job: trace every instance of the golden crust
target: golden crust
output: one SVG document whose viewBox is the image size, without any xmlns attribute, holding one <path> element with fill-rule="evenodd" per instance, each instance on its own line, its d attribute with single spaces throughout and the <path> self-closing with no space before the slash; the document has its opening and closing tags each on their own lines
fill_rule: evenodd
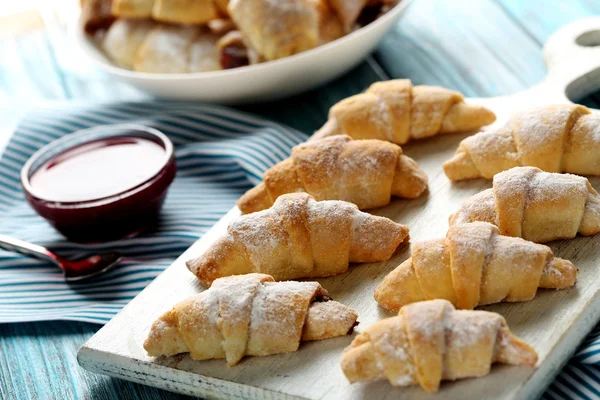
<svg viewBox="0 0 600 400">
<path fill-rule="evenodd" d="M 270 209 L 242 216 L 230 224 L 227 235 L 217 240 L 202 256 L 187 262 L 188 268 L 207 286 L 218 277 L 254 272 L 267 273 L 277 280 L 331 276 L 345 272 L 350 262 L 375 262 L 389 259 L 400 244 L 408 238 L 408 228 L 383 217 L 378 217 L 359 211 L 355 205 L 341 201 L 316 201 L 305 192 L 282 195 Z"/>
<path fill-rule="evenodd" d="M 355 139 L 376 139 L 385 140 L 402 145 L 412 139 L 421 139 L 444 133 L 464 132 L 476 130 L 495 121 L 495 114 L 484 107 L 465 103 L 462 94 L 441 87 L 427 86 L 412 86 L 411 80 L 391 80 L 372 84 L 364 93 L 353 96 L 339 102 L 330 109 L 328 122 L 312 136 L 311 141 L 334 135 L 346 134 Z"/>
<path fill-rule="evenodd" d="M 174 306 L 172 310 L 162 315 L 152 326 L 143 346 L 150 356 L 172 355 L 188 351 L 193 359 L 202 360 L 225 357 L 229 366 L 235 365 L 245 356 L 261 356 L 296 351 L 302 340 L 319 340 L 348 334 L 356 323 L 357 316 L 355 311 L 334 301 L 315 304 L 315 300 L 328 300 L 326 291 L 316 282 L 275 282 L 271 276 L 263 274 L 248 274 L 216 280 L 211 288 Z"/>
<path fill-rule="evenodd" d="M 285 57 L 311 49 L 319 45 L 341 37 L 344 33 L 341 22 L 329 7 L 325 0 L 289 0 L 284 2 L 265 0 L 230 0 L 228 8 L 229 13 L 250 47 L 267 60 L 272 60 Z"/>
<path fill-rule="evenodd" d="M 386 276 L 375 292 L 375 300 L 386 309 L 398 310 L 406 304 L 429 299 L 446 299 L 459 309 L 471 309 L 479 305 L 491 304 L 503 301 L 514 302 L 531 300 L 539 287 L 560 289 L 570 287 L 575 283 L 576 270 L 571 262 L 554 257 L 549 247 L 517 238 L 500 235 L 497 227 L 484 221 L 451 226 L 445 238 L 413 243 L 411 257 Z"/>
<path fill-rule="evenodd" d="M 454 157 L 443 165 L 446 175 L 453 181 L 477 178 L 482 177 L 490 180 L 497 173 L 519 166 L 533 166 L 548 172 L 564 172 L 582 175 L 600 175 L 600 116 L 592 113 L 586 107 L 572 104 L 565 104 L 533 108 L 516 114 L 503 126 L 491 128 L 463 140 L 460 144 Z"/>
<path fill-rule="evenodd" d="M 538 243 L 542 243 L 554 240 L 572 238 L 579 234 L 587 236 L 600 232 L 600 197 L 586 178 L 574 175 L 544 172 L 534 167 L 516 167 L 493 176 L 493 188 L 479 193 L 464 201 L 460 209 L 449 217 L 450 225 L 476 221 L 483 221 L 495 224 L 503 235 L 519 237 Z"/>
<path fill-rule="evenodd" d="M 370 326 L 356 338 L 344 352 L 341 363 L 342 370 L 351 383 L 382 379 L 387 379 L 393 386 L 408 386 L 417 383 L 426 390 L 433 392 L 438 390 L 441 380 L 450 380 L 487 375 L 492 364 L 496 362 L 534 366 L 537 361 L 537 355 L 534 349 L 513 335 L 509 330 L 503 317 L 493 312 L 455 310 L 451 303 L 445 300 L 431 300 L 408 305 L 402 308 L 398 316 L 380 321 Z"/>
<path fill-rule="evenodd" d="M 421 195 L 427 187 L 427 176 L 414 160 L 402 154 L 402 149 L 398 146 L 381 140 L 353 140 L 345 134 L 316 141 L 307 142 L 294 147 L 291 157 L 277 164 L 264 173 L 264 183 L 252 189 L 242 196 L 237 205 L 244 214 L 259 211 L 274 203 L 279 196 L 286 193 L 305 191 L 319 200 L 343 200 L 356 204 L 361 210 L 383 206 L 389 203 L 392 195 L 407 198 L 415 198 Z"/>
</svg>

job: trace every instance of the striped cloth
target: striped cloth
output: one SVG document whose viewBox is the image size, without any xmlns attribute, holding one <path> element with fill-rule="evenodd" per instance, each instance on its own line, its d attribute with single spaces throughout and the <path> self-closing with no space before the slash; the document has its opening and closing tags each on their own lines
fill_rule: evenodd
<svg viewBox="0 0 600 400">
<path fill-rule="evenodd" d="M 118 250 L 128 258 L 121 266 L 91 283 L 66 284 L 59 269 L 39 261 L 0 251 L 0 323 L 49 320 L 76 320 L 102 324 L 106 322 L 226 213 L 245 190 L 259 182 L 263 172 L 272 165 L 288 156 L 291 147 L 306 139 L 306 135 L 287 127 L 246 114 L 220 107 L 168 102 L 152 102 L 98 106 L 68 105 L 49 106 L 31 111 L 19 124 L 0 161 L 0 232 L 49 247 L 62 255 L 75 258 L 96 250 Z M 167 198 L 158 232 L 143 237 L 121 240 L 117 242 L 83 246 L 67 242 L 26 204 L 19 182 L 19 170 L 32 153 L 50 141 L 76 130 L 98 125 L 126 122 L 155 127 L 168 135 L 175 145 L 178 173 Z M 600 399 L 600 325 L 594 330 L 545 393 L 543 399 Z"/>
<path fill-rule="evenodd" d="M 290 128 L 252 116 L 220 107 L 167 102 L 125 103 L 104 106 L 58 105 L 32 110 L 19 124 L 0 161 L 0 233 L 46 246 L 67 257 L 77 258 L 96 250 L 117 250 L 127 258 L 118 268 L 89 283 L 65 283 L 61 272 L 56 266 L 7 252 L 0 252 L 0 322 L 15 322 L 66 319 L 104 324 L 226 213 L 244 191 L 261 180 L 262 172 L 289 155 L 291 147 L 306 139 L 305 135 Z M 110 243 L 85 246 L 68 242 L 30 208 L 26 202 L 20 186 L 19 171 L 30 155 L 42 146 L 57 138 L 73 131 L 98 125 L 125 122 L 155 127 L 168 135 L 174 144 L 178 171 L 177 176 L 169 191 L 157 233 Z"/>
</svg>

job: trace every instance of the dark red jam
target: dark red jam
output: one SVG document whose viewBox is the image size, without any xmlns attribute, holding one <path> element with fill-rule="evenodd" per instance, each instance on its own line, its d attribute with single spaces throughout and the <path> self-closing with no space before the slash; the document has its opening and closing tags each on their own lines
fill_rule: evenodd
<svg viewBox="0 0 600 400">
<path fill-rule="evenodd" d="M 25 191 L 31 205 L 59 231 L 72 240 L 83 242 L 112 240 L 136 234 L 154 227 L 169 186 L 175 175 L 175 164 L 173 155 L 167 153 L 164 143 L 147 136 L 133 134 L 129 136 L 109 137 L 95 140 L 67 149 L 47 161 L 29 175 L 29 187 L 25 186 Z"/>
</svg>

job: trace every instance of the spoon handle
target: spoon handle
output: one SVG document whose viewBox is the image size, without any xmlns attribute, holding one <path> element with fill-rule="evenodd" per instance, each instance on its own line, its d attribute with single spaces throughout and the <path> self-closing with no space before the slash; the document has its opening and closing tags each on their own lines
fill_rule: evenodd
<svg viewBox="0 0 600 400">
<path fill-rule="evenodd" d="M 56 257 L 56 256 L 45 248 L 41 246 L 29 243 L 15 238 L 0 234 L 0 248 L 8 251 L 15 252 L 38 259 L 51 262 L 60 266 Z"/>
</svg>

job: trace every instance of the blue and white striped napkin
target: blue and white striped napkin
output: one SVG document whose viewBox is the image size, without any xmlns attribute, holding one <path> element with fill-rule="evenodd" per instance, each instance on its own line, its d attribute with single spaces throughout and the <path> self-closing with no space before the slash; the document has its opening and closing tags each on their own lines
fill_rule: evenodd
<svg viewBox="0 0 600 400">
<path fill-rule="evenodd" d="M 118 268 L 90 283 L 65 283 L 60 270 L 55 266 L 8 252 L 0 252 L 0 323 L 47 320 L 72 320 L 105 323 L 226 213 L 244 191 L 261 181 L 262 173 L 272 165 L 288 156 L 292 147 L 306 139 L 306 135 L 287 127 L 239 112 L 220 107 L 168 102 L 124 103 L 103 106 L 59 105 L 35 109 L 25 116 L 18 126 L 0 161 L 0 233 L 46 246 L 63 256 L 75 258 L 102 249 L 119 251 L 129 259 Z M 59 137 L 77 130 L 98 125 L 126 122 L 155 127 L 168 135 L 174 144 L 178 171 L 165 203 L 158 231 L 152 234 L 111 243 L 84 246 L 68 242 L 28 206 L 20 186 L 19 171 L 30 155 L 42 146 Z"/>
<path fill-rule="evenodd" d="M 96 250 L 108 249 L 120 251 L 131 260 L 91 283 L 66 284 L 58 267 L 0 250 L 0 323 L 51 320 L 74 320 L 104 324 L 228 211 L 243 192 L 261 180 L 262 173 L 272 165 L 288 156 L 292 147 L 306 139 L 306 135 L 287 127 L 257 117 L 220 107 L 158 101 L 151 103 L 125 103 L 99 106 L 59 105 L 35 109 L 25 116 L 19 125 L 0 160 L 0 232 L 49 247 L 62 255 L 75 258 Z M 178 174 L 169 192 L 158 231 L 152 234 L 111 243 L 86 246 L 70 243 L 57 233 L 27 205 L 18 180 L 20 168 L 33 152 L 54 139 L 77 130 L 98 125 L 124 122 L 141 124 L 154 127 L 166 133 L 175 144 Z M 600 324 L 593 331 L 543 396 L 549 399 L 594 399 L 600 394 Z"/>
</svg>

